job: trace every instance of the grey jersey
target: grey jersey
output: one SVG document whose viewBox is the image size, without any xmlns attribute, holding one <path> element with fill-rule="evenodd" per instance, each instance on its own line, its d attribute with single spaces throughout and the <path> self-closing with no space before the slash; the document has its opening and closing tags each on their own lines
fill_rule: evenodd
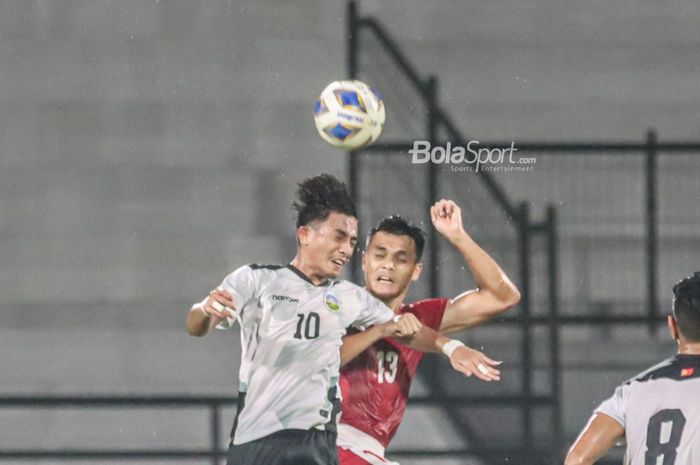
<svg viewBox="0 0 700 465">
<path fill-rule="evenodd" d="M 334 429 L 339 403 L 336 395 L 340 363 L 339 349 L 348 326 L 362 327 L 389 321 L 394 317 L 393 312 L 364 289 L 346 281 L 331 281 L 321 286 L 314 285 L 303 273 L 291 266 L 265 266 L 252 265 L 239 268 L 223 281 L 222 286 L 233 295 L 241 326 L 242 355 L 239 373 L 241 402 L 234 427 L 234 445 L 242 444 L 284 429 Z M 227 320 L 219 327 L 231 327 L 235 320 Z"/>
<path fill-rule="evenodd" d="M 627 445 L 626 465 L 700 465 L 700 355 L 683 355 L 679 354 L 656 366 L 618 387 L 612 397 L 602 403 L 595 413 L 602 413 L 614 419 L 624 427 Z"/>
</svg>

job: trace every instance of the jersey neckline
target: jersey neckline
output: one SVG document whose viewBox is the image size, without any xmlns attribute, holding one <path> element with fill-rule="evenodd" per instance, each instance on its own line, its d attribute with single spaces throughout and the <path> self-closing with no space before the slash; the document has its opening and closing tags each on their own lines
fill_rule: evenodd
<svg viewBox="0 0 700 465">
<path fill-rule="evenodd" d="M 300 270 L 290 263 L 286 266 L 289 269 L 299 277 L 310 284 L 315 287 L 325 287 L 333 284 L 333 280 L 329 278 L 322 283 L 318 284 L 314 284 L 310 278 Z"/>
</svg>

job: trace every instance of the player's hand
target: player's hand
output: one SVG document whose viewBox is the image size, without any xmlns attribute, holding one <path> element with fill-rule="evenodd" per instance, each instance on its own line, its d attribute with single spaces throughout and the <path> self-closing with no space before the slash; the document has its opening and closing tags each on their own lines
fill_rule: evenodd
<svg viewBox="0 0 700 465">
<path fill-rule="evenodd" d="M 454 201 L 442 199 L 434 204 L 430 210 L 431 221 L 438 232 L 449 240 L 465 233 L 462 220 L 460 207 Z"/>
<path fill-rule="evenodd" d="M 206 315 L 213 316 L 219 320 L 223 320 L 227 318 L 235 318 L 235 304 L 232 295 L 227 291 L 221 287 L 218 287 L 211 291 L 203 306 L 201 307 L 201 311 Z"/>
<path fill-rule="evenodd" d="M 500 381 L 500 372 L 497 368 L 502 362 L 492 360 L 481 352 L 465 346 L 461 346 L 454 350 L 450 358 L 450 362 L 453 368 L 468 377 L 473 375 L 487 382 L 494 381 Z"/>
<path fill-rule="evenodd" d="M 413 313 L 406 313 L 401 315 L 400 314 L 400 318 L 396 319 L 396 330 L 395 337 L 407 337 L 412 336 L 418 332 L 421 328 L 422 324 Z"/>
<path fill-rule="evenodd" d="M 382 332 L 382 337 L 399 337 L 399 338 L 412 336 L 420 330 L 423 324 L 411 313 L 406 313 L 393 318 L 395 320 L 379 325 Z"/>
</svg>

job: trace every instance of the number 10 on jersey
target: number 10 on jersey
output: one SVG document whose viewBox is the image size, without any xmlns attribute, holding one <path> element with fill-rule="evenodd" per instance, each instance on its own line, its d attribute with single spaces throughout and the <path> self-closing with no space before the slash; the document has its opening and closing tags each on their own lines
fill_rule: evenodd
<svg viewBox="0 0 700 465">
<path fill-rule="evenodd" d="M 310 312 L 307 314 L 297 314 L 298 320 L 295 333 L 293 338 L 300 339 L 313 339 L 318 338 L 320 330 L 320 315 L 315 312 Z"/>
</svg>

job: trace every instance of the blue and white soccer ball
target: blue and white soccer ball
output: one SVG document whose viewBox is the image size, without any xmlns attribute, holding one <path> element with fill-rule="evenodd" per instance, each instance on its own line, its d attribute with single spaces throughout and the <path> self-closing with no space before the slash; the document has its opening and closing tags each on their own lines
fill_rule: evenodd
<svg viewBox="0 0 700 465">
<path fill-rule="evenodd" d="M 378 91 L 361 81 L 356 80 L 334 81 L 324 89 L 315 104 L 314 115 L 316 126 L 321 137 L 330 144 L 336 147 L 348 150 L 355 150 L 374 142 L 381 134 L 385 120 L 385 110 L 382 98 Z"/>
</svg>

